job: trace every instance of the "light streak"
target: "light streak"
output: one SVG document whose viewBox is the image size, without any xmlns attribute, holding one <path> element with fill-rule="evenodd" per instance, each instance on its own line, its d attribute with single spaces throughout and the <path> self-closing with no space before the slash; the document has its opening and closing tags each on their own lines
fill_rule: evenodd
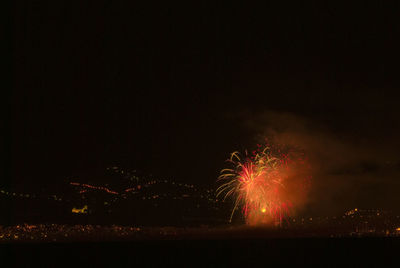
<svg viewBox="0 0 400 268">
<path fill-rule="evenodd" d="M 71 182 L 70 184 L 72 185 L 84 187 L 97 190 L 101 190 L 106 191 L 106 192 L 112 194 L 117 195 L 120 193 L 111 190 L 105 187 L 98 186 L 94 186 L 87 184 L 82 184 L 75 182 Z"/>
</svg>

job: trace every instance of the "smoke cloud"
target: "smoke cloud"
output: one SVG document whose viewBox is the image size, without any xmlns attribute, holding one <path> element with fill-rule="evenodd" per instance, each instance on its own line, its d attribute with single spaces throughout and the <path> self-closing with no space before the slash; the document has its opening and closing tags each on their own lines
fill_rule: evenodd
<svg viewBox="0 0 400 268">
<path fill-rule="evenodd" d="M 303 207 L 303 213 L 313 215 L 337 215 L 355 207 L 364 208 L 379 208 L 391 210 L 395 210 L 400 200 L 398 193 L 400 183 L 398 179 L 400 174 L 395 151 L 388 148 L 387 143 L 382 144 L 376 140 L 333 130 L 319 121 L 289 113 L 268 111 L 257 115 L 247 114 L 242 118 L 246 128 L 256 135 L 255 142 L 263 141 L 266 137 L 273 142 L 287 145 L 298 146 L 305 150 L 312 168 L 312 180 L 310 193 Z"/>
</svg>

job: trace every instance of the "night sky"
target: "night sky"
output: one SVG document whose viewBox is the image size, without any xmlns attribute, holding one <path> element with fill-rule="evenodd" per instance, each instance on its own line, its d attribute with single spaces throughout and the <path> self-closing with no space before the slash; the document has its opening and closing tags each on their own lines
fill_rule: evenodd
<svg viewBox="0 0 400 268">
<path fill-rule="evenodd" d="M 398 104 L 400 45 L 398 38 L 400 31 L 397 5 L 386 1 L 376 1 L 370 4 L 337 4 L 267 1 L 262 5 L 244 5 L 189 1 L 181 6 L 170 2 L 141 4 L 137 1 L 17 1 L 12 22 L 13 88 L 10 94 L 8 136 L 5 144 L 9 151 L 8 176 L 3 182 L 8 188 L 37 189 L 65 183 L 65 178 L 98 171 L 114 164 L 160 177 L 212 187 L 230 152 L 253 148 L 260 137 L 273 134 L 282 139 L 290 137 L 307 150 L 314 168 L 312 197 L 308 209 L 317 213 L 325 210 L 338 211 L 356 206 L 396 209 L 400 199 L 399 123 L 400 109 Z"/>
</svg>

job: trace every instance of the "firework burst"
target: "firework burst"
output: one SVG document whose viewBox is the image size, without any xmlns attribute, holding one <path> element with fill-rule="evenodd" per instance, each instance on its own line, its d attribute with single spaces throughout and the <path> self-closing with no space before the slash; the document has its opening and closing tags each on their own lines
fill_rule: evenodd
<svg viewBox="0 0 400 268">
<path fill-rule="evenodd" d="M 304 199 L 305 189 L 305 185 L 308 177 L 299 172 L 298 164 L 304 164 L 304 157 L 294 157 L 292 150 L 285 153 L 280 150 L 267 146 L 262 150 L 254 151 L 250 157 L 247 153 L 242 159 L 238 151 L 233 153 L 228 161 L 235 167 L 231 169 L 223 169 L 218 179 L 224 183 L 217 189 L 217 197 L 222 195 L 224 200 L 230 197 L 234 198 L 234 206 L 230 218 L 230 222 L 235 212 L 240 207 L 248 225 L 276 223 L 281 223 L 283 218 L 289 215 L 297 203 L 301 203 L 300 200 Z"/>
</svg>

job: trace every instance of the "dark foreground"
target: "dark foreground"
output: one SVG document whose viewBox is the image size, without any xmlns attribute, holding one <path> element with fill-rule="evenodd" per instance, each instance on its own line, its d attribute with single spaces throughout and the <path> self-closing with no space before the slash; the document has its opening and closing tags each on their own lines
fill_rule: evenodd
<svg viewBox="0 0 400 268">
<path fill-rule="evenodd" d="M 125 241 L 101 242 L 59 242 L 37 243 L 7 243 L 1 244 L 0 256 L 3 263 L 8 263 L 7 267 L 24 267 L 28 266 L 41 267 L 72 267 L 76 266 L 83 267 L 165 267 L 173 265 L 188 267 L 198 266 L 205 267 L 229 267 L 233 266 L 252 267 L 265 267 L 273 265 L 301 267 L 311 265 L 322 267 L 341 267 L 345 266 L 360 267 L 398 267 L 399 263 L 400 239 L 394 237 L 370 238 L 272 238 L 248 239 L 244 238 L 222 239 L 204 238 L 202 239 L 152 239 Z"/>
</svg>

